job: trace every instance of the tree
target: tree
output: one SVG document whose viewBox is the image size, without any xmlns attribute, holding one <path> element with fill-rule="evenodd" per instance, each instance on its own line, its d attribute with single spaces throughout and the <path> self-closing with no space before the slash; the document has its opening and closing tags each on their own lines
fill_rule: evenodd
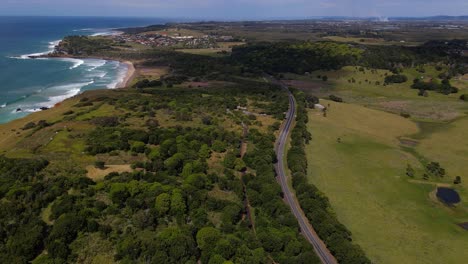
<svg viewBox="0 0 468 264">
<path fill-rule="evenodd" d="M 180 216 L 184 214 L 186 211 L 186 206 L 184 198 L 180 189 L 175 189 L 172 191 L 171 202 L 171 206 L 170 210 L 172 214 L 176 216 Z"/>
<path fill-rule="evenodd" d="M 202 123 L 205 125 L 210 125 L 212 124 L 212 120 L 211 116 L 203 116 L 202 119 Z"/>
<path fill-rule="evenodd" d="M 454 179 L 454 184 L 461 184 L 462 183 L 461 178 L 460 176 L 456 176 L 455 181 Z"/>
<path fill-rule="evenodd" d="M 131 150 L 137 153 L 144 153 L 146 148 L 146 144 L 143 142 L 139 141 L 135 141 L 131 143 Z"/>
<path fill-rule="evenodd" d="M 47 248 L 47 252 L 54 258 L 57 258 L 65 260 L 68 257 L 69 253 L 69 249 L 67 245 L 62 241 L 58 240 L 53 240 L 55 241 L 50 242 Z"/>
<path fill-rule="evenodd" d="M 105 169 L 105 162 L 103 161 L 96 161 L 95 163 L 95 167 L 102 170 Z"/>
<path fill-rule="evenodd" d="M 246 165 L 244 161 L 240 158 L 237 158 L 234 163 L 234 169 L 238 171 L 245 171 L 246 169 Z"/>
<path fill-rule="evenodd" d="M 237 160 L 235 153 L 231 151 L 229 151 L 226 155 L 223 162 L 225 167 L 229 169 L 233 169 L 235 167 L 236 163 L 236 158 Z"/>
<path fill-rule="evenodd" d="M 330 95 L 329 98 L 331 100 L 337 102 L 341 102 L 339 103 L 343 102 L 343 99 L 340 97 L 334 95 Z"/>
<path fill-rule="evenodd" d="M 189 176 L 193 173 L 193 163 L 189 162 L 185 164 L 182 170 L 181 176 L 185 178 Z"/>
<path fill-rule="evenodd" d="M 213 142 L 212 149 L 217 152 L 222 152 L 226 151 L 226 143 L 220 140 L 216 140 Z"/>
<path fill-rule="evenodd" d="M 209 260 L 208 264 L 224 264 L 226 263 L 226 259 L 224 259 L 221 255 L 215 254 L 217 255 L 213 255 Z"/>
<path fill-rule="evenodd" d="M 24 225 L 20 225 L 18 229 L 14 234 L 15 235 L 9 237 L 5 244 L 6 248 L 11 255 L 20 256 L 25 263 L 32 259 L 39 254 L 43 249 L 43 242 L 46 228 L 45 224 L 41 221 L 36 220 Z"/>
<path fill-rule="evenodd" d="M 163 193 L 159 195 L 156 197 L 155 208 L 160 216 L 162 216 L 166 215 L 169 211 L 170 210 L 171 196 L 167 193 Z"/>
<path fill-rule="evenodd" d="M 427 164 L 426 167 L 429 172 L 435 176 L 444 177 L 446 173 L 445 169 L 441 167 L 439 163 L 437 162 L 431 162 Z"/>
<path fill-rule="evenodd" d="M 211 227 L 203 227 L 197 232 L 196 239 L 198 246 L 201 250 L 211 251 L 214 250 L 217 244 L 218 240 L 220 240 L 222 236 L 220 231 L 218 229 Z"/>
<path fill-rule="evenodd" d="M 423 174 L 423 179 L 426 180 L 430 179 L 429 178 L 429 175 L 426 173 Z"/>
<path fill-rule="evenodd" d="M 395 83 L 403 83 L 407 81 L 408 80 L 407 76 L 399 74 L 394 74 L 396 75 L 393 75 L 385 77 L 385 80 L 384 80 L 386 84 Z"/>
<path fill-rule="evenodd" d="M 199 158 L 204 160 L 209 158 L 210 156 L 210 151 L 211 153 L 209 146 L 206 144 L 202 144 L 204 145 L 201 145 L 198 155 L 199 155 Z"/>
<path fill-rule="evenodd" d="M 270 229 L 263 231 L 258 234 L 258 237 L 266 251 L 271 252 L 278 252 L 282 250 L 283 246 L 283 244 L 281 240 L 281 233 L 278 229 L 271 228 Z"/>
<path fill-rule="evenodd" d="M 122 205 L 130 195 L 130 194 L 127 187 L 125 183 L 113 183 L 111 186 L 109 194 L 113 202 L 119 205 Z"/>
<path fill-rule="evenodd" d="M 411 165 L 409 164 L 408 163 L 406 170 L 406 175 L 409 177 L 414 178 L 415 174 L 415 172 Z"/>
<path fill-rule="evenodd" d="M 164 165 L 168 170 L 172 170 L 177 171 L 182 168 L 184 157 L 185 156 L 181 153 L 177 153 L 172 156 L 164 161 Z"/>
<path fill-rule="evenodd" d="M 197 252 L 196 243 L 193 238 L 192 234 L 187 230 L 183 229 L 173 226 L 165 229 L 157 235 L 156 240 L 157 241 L 155 249 L 155 253 L 158 254 L 158 258 L 153 260 L 154 263 L 196 263 L 196 258 L 199 253 Z"/>
</svg>

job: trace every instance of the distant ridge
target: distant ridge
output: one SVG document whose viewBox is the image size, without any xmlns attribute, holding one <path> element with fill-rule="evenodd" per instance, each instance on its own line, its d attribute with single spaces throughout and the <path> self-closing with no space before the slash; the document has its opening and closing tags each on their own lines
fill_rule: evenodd
<svg viewBox="0 0 468 264">
<path fill-rule="evenodd" d="M 394 17 L 388 18 L 391 20 L 419 20 L 438 21 L 468 21 L 468 15 L 462 16 L 451 16 L 439 15 L 441 16 L 437 16 L 419 17 Z"/>
</svg>

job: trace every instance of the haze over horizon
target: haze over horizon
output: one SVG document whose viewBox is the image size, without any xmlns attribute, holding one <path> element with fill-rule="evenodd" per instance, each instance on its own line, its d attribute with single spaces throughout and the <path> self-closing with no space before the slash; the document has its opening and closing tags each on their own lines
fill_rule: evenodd
<svg viewBox="0 0 468 264">
<path fill-rule="evenodd" d="M 91 0 L 84 0 L 71 2 L 58 0 L 6 0 L 0 11 L 1 16 L 9 15 L 18 16 L 22 15 L 55 16 L 123 16 L 146 17 L 182 18 L 205 19 L 261 19 L 284 18 L 302 18 L 322 16 L 373 17 L 418 17 L 444 15 L 453 16 L 468 15 L 468 2 L 464 0 L 443 1 L 439 0 L 414 0 L 410 2 L 405 0 L 395 0 L 391 1 L 383 0 L 291 0 L 286 1 L 276 0 L 235 0 L 231 1 L 221 0 L 174 0 L 170 1 L 152 0 L 103 0 L 99 1 Z"/>
</svg>

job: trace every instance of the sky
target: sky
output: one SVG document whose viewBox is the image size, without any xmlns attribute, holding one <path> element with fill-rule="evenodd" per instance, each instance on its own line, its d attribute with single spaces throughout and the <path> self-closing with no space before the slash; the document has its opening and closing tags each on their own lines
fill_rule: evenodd
<svg viewBox="0 0 468 264">
<path fill-rule="evenodd" d="M 323 16 L 379 17 L 406 16 L 414 17 L 440 15 L 468 15 L 468 0 L 0 0 L 0 15 L 31 15 L 54 16 L 131 16 L 173 18 L 216 19 L 220 20 L 247 19 L 300 18 Z"/>
</svg>

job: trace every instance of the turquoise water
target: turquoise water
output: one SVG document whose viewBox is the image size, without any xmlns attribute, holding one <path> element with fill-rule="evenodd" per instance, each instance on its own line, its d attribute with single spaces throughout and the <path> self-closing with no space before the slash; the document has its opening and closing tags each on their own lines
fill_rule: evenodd
<svg viewBox="0 0 468 264">
<path fill-rule="evenodd" d="M 124 78 L 127 70 L 127 66 L 118 62 L 95 59 L 28 59 L 28 55 L 36 55 L 50 52 L 59 41 L 66 35 L 85 35 L 116 34 L 115 28 L 141 26 L 166 22 L 159 19 L 135 18 L 102 18 L 80 17 L 0 17 L 0 123 L 4 123 L 24 116 L 32 112 L 40 111 L 40 107 L 52 107 L 57 103 L 86 90 L 105 88 L 115 88 Z"/>
</svg>

